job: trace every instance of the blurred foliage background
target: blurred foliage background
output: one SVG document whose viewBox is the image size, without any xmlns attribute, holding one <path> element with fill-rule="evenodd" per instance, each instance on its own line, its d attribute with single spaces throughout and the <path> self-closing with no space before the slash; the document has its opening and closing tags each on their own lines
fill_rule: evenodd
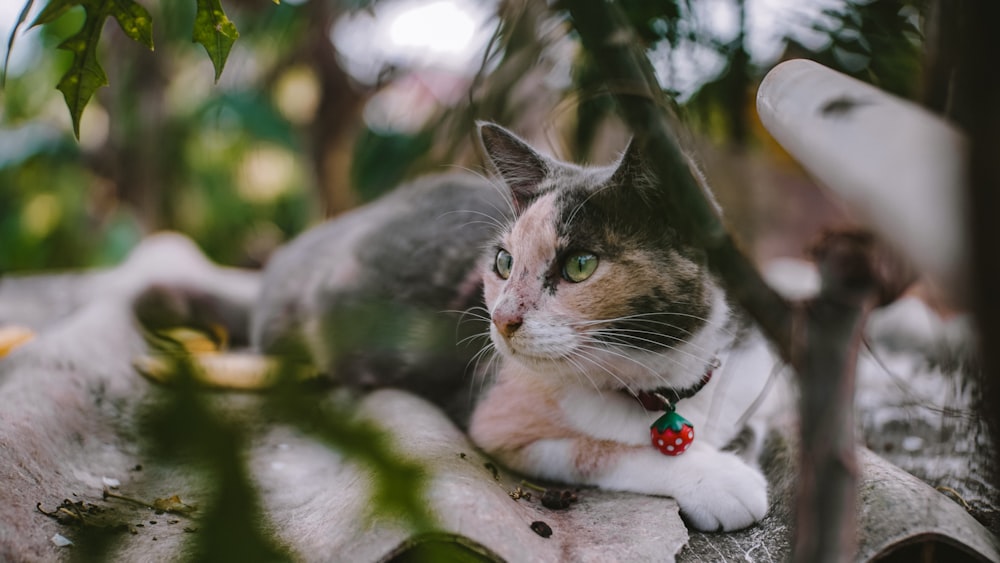
<svg viewBox="0 0 1000 563">
<path fill-rule="evenodd" d="M 152 14 L 155 52 L 131 40 L 109 19 L 97 52 L 111 85 L 101 88 L 82 115 L 80 141 L 74 139 L 69 113 L 56 86 L 71 57 L 56 47 L 83 25 L 83 10 L 77 6 L 47 25 L 17 29 L 0 103 L 0 272 L 89 267 L 116 263 L 147 233 L 168 228 L 190 235 L 215 261 L 252 268 L 263 263 L 276 247 L 311 224 L 367 201 L 414 174 L 456 166 L 481 169 L 471 136 L 475 119 L 496 120 L 562 157 L 605 162 L 623 148 L 627 136 L 560 8 L 526 0 L 475 1 L 471 0 L 285 0 L 277 5 L 264 0 L 227 0 L 221 4 L 241 32 L 218 83 L 204 49 L 190 40 L 196 2 L 139 1 Z M 758 125 L 753 107 L 755 88 L 765 72 L 787 57 L 808 57 L 908 98 L 921 98 L 925 35 L 932 8 L 927 1 L 851 0 L 626 0 L 621 3 L 640 33 L 664 88 L 674 95 L 677 115 L 688 125 L 686 142 L 706 170 L 736 230 L 759 259 L 800 252 L 797 246 L 824 223 L 848 220 L 828 204 Z M 11 0 L 1 9 L 0 34 L 9 35 L 24 4 Z M 35 1 L 26 23 L 45 6 Z"/>
</svg>

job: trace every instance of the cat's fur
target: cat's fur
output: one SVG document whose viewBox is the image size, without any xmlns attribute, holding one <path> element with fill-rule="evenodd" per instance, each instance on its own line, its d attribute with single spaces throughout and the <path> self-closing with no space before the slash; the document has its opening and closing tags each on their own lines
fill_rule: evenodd
<svg viewBox="0 0 1000 563">
<path fill-rule="evenodd" d="M 662 190 L 646 171 L 634 145 L 611 167 L 579 167 L 542 156 L 514 135 L 495 125 L 481 125 L 482 144 L 497 172 L 511 190 L 517 215 L 487 252 L 483 263 L 485 300 L 491 319 L 490 336 L 502 360 L 497 382 L 475 409 L 469 433 L 479 446 L 512 468 L 542 478 L 675 497 L 688 521 L 700 530 L 739 529 L 762 519 L 768 508 L 766 482 L 759 470 L 723 448 L 740 431 L 739 422 L 764 387 L 772 360 L 763 343 L 734 319 L 722 290 L 707 270 L 702 256 L 673 230 Z M 719 362 L 706 388 L 677 404 L 677 411 L 694 423 L 697 436 L 691 448 L 679 456 L 667 457 L 650 445 L 649 425 L 662 413 L 647 411 L 633 395 L 658 388 L 686 389 L 694 385 Z M 579 250 L 596 256 L 599 263 L 591 276 L 577 284 L 561 272 L 568 255 Z M 509 277 L 503 278 L 493 260 L 502 249 L 513 257 Z"/>
<path fill-rule="evenodd" d="M 312 230 L 286 246 L 267 266 L 251 332 L 255 346 L 264 351 L 304 349 L 322 368 L 354 383 L 402 386 L 429 396 L 447 409 L 464 427 L 475 375 L 466 372 L 478 347 L 453 345 L 467 334 L 485 336 L 485 320 L 500 363 L 498 378 L 472 414 L 470 433 L 477 445 L 508 466 L 534 477 L 674 497 L 691 524 L 705 530 L 742 528 L 760 519 L 767 510 L 767 485 L 759 470 L 722 448 L 737 435 L 772 366 L 772 358 L 758 336 L 733 318 L 727 300 L 705 267 L 702 255 L 674 232 L 659 188 L 634 148 L 610 167 L 578 167 L 541 155 L 511 133 L 493 124 L 480 125 L 481 145 L 500 178 L 497 184 L 467 173 L 433 176 L 404 187 L 376 202 Z M 678 404 L 678 412 L 695 424 L 696 439 L 687 453 L 667 458 L 650 445 L 649 424 L 661 414 L 645 410 L 631 394 L 663 387 L 682 389 L 697 383 L 716 361 L 720 363 L 707 387 Z M 561 277 L 562 261 L 574 250 L 595 254 L 599 262 L 591 277 L 576 284 Z M 494 261 L 501 247 L 513 256 L 513 270 L 506 281 L 497 274 Z M 470 315 L 441 315 L 444 310 L 469 310 Z"/>
<path fill-rule="evenodd" d="M 250 337 L 252 348 L 267 353 L 303 355 L 340 384 L 363 388 L 396 387 L 413 391 L 434 401 L 463 427 L 471 409 L 475 381 L 468 369 L 479 347 L 470 341 L 483 330 L 465 311 L 481 304 L 480 256 L 510 208 L 505 194 L 485 178 L 464 171 L 429 176 L 399 187 L 377 200 L 313 228 L 284 246 L 269 261 L 263 275 L 261 294 L 252 313 Z"/>
</svg>

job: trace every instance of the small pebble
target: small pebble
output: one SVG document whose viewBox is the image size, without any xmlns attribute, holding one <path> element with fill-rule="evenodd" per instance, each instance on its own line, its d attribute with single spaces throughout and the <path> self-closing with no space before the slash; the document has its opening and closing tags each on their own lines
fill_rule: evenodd
<svg viewBox="0 0 1000 563">
<path fill-rule="evenodd" d="M 118 479 L 111 478 L 107 477 L 102 477 L 102 481 L 104 485 L 110 488 L 115 489 L 119 488 L 121 483 Z"/>
<path fill-rule="evenodd" d="M 905 451 L 910 452 L 914 452 L 920 450 L 924 446 L 924 441 L 921 437 L 917 436 L 909 436 L 904 438 L 902 442 L 902 447 Z"/>
<path fill-rule="evenodd" d="M 533 531 L 540 536 L 544 538 L 548 538 L 552 535 L 552 531 L 551 527 L 542 521 L 534 521 L 530 526 Z"/>
<path fill-rule="evenodd" d="M 73 545 L 73 542 L 64 536 L 60 534 L 56 534 L 51 538 L 51 542 L 58 547 L 63 547 Z"/>
</svg>

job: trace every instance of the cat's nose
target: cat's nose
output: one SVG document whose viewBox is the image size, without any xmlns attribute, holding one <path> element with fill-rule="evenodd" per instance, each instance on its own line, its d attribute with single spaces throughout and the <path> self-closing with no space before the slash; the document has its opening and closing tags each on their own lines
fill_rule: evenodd
<svg viewBox="0 0 1000 563">
<path fill-rule="evenodd" d="M 519 316 L 515 316 L 493 315 L 493 322 L 494 324 L 502 335 L 507 338 L 511 338 L 518 329 L 523 323 L 523 318 Z"/>
</svg>

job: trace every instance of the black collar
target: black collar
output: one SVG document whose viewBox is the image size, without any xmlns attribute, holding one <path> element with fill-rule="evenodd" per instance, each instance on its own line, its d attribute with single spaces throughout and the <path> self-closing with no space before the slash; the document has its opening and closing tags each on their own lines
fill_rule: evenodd
<svg viewBox="0 0 1000 563">
<path fill-rule="evenodd" d="M 675 403 L 681 400 L 689 398 L 698 393 L 711 379 L 715 370 L 721 365 L 717 358 L 712 360 L 701 380 L 689 387 L 681 389 L 662 387 L 649 390 L 641 390 L 635 393 L 626 390 L 622 391 L 637 399 L 646 410 L 655 411 L 672 410 Z"/>
</svg>

